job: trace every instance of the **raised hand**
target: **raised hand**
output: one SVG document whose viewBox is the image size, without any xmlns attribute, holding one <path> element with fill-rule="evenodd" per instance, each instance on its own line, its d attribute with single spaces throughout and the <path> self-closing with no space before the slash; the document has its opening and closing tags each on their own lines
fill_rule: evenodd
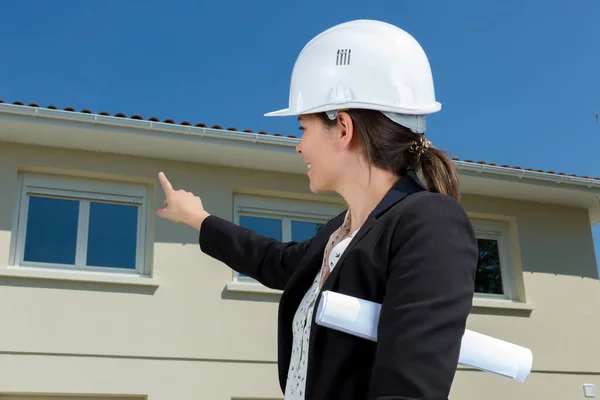
<svg viewBox="0 0 600 400">
<path fill-rule="evenodd" d="M 161 185 L 165 194 L 164 207 L 157 210 L 157 215 L 172 222 L 185 224 L 199 230 L 204 219 L 209 215 L 204 209 L 201 199 L 193 194 L 184 190 L 174 190 L 171 184 L 162 171 L 158 176 Z"/>
</svg>

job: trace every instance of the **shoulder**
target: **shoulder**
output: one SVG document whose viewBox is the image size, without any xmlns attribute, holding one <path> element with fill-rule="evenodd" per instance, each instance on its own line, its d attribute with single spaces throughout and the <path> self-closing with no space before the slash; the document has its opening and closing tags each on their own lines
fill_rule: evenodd
<svg viewBox="0 0 600 400">
<path fill-rule="evenodd" d="M 464 207 L 454 198 L 446 195 L 424 191 L 408 196 L 402 203 L 395 206 L 396 210 L 390 210 L 394 215 L 394 242 L 404 242 L 412 237 L 418 237 L 433 243 L 440 240 L 457 239 L 474 242 L 475 238 L 472 224 Z"/>
<path fill-rule="evenodd" d="M 425 221 L 431 221 L 438 218 L 451 217 L 468 219 L 468 216 L 464 208 L 459 201 L 450 196 L 438 193 L 423 191 L 414 194 L 406 198 L 406 202 L 403 214 L 403 218 L 408 218 L 417 219 Z"/>
</svg>

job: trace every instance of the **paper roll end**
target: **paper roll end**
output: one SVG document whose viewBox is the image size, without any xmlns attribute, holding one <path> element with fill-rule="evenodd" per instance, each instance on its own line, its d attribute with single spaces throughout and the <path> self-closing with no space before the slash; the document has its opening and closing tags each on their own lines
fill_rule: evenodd
<svg viewBox="0 0 600 400">
<path fill-rule="evenodd" d="M 521 367 L 518 370 L 516 375 L 514 379 L 520 382 L 524 383 L 530 374 L 532 370 L 533 362 L 533 355 L 531 349 L 523 348 L 527 356 L 526 361 L 522 363 Z"/>
<path fill-rule="evenodd" d="M 321 295 L 321 297 L 317 307 L 316 316 L 316 322 L 317 324 L 321 324 L 322 320 L 323 320 L 324 312 L 326 308 L 328 296 L 329 291 L 323 291 Z"/>
</svg>

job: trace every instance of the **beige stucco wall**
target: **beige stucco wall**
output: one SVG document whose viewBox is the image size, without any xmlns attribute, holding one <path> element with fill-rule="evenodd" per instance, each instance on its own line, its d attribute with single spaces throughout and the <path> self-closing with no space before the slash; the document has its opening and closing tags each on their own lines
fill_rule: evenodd
<svg viewBox="0 0 600 400">
<path fill-rule="evenodd" d="M 194 230 L 156 219 L 153 226 L 154 237 L 153 270 L 161 284 L 156 290 L 126 285 L 68 282 L 0 277 L 0 393 L 54 393 L 148 395 L 148 399 L 185 399 L 280 398 L 276 369 L 276 326 L 277 296 L 226 292 L 225 288 L 232 278 L 232 271 L 201 254 Z M 470 196 L 465 196 L 464 203 L 470 213 L 515 217 L 526 299 L 536 307 L 532 310 L 475 307 L 468 328 L 533 348 L 535 370 L 526 385 L 495 376 L 461 369 L 453 390 L 454 398 L 469 399 L 534 398 L 557 399 L 582 397 L 582 383 L 595 383 L 600 390 L 599 308 L 600 294 L 589 221 L 584 210 Z M 13 212 L 16 200 L 18 167 L 52 169 L 142 181 L 155 185 L 157 172 L 163 169 L 176 188 L 185 188 L 201 196 L 207 209 L 218 216 L 233 218 L 233 191 L 254 191 L 311 198 L 305 177 L 168 162 L 157 160 L 38 148 L 0 143 L 0 268 L 8 264 Z M 156 188 L 153 209 L 163 201 L 162 192 Z"/>
</svg>

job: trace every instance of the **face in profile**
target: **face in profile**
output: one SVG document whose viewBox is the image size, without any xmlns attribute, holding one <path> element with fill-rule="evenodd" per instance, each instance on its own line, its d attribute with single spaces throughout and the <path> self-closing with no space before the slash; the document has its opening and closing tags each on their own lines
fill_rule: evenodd
<svg viewBox="0 0 600 400">
<path fill-rule="evenodd" d="M 346 113 L 343 117 L 339 116 L 336 124 L 330 127 L 326 125 L 317 115 L 303 115 L 298 118 L 300 129 L 303 133 L 300 141 L 296 148 L 307 166 L 307 172 L 310 182 L 310 190 L 314 193 L 336 192 L 342 181 L 350 157 L 349 144 L 351 137 L 348 133 L 348 128 L 344 122 L 344 118 L 350 119 Z"/>
</svg>

